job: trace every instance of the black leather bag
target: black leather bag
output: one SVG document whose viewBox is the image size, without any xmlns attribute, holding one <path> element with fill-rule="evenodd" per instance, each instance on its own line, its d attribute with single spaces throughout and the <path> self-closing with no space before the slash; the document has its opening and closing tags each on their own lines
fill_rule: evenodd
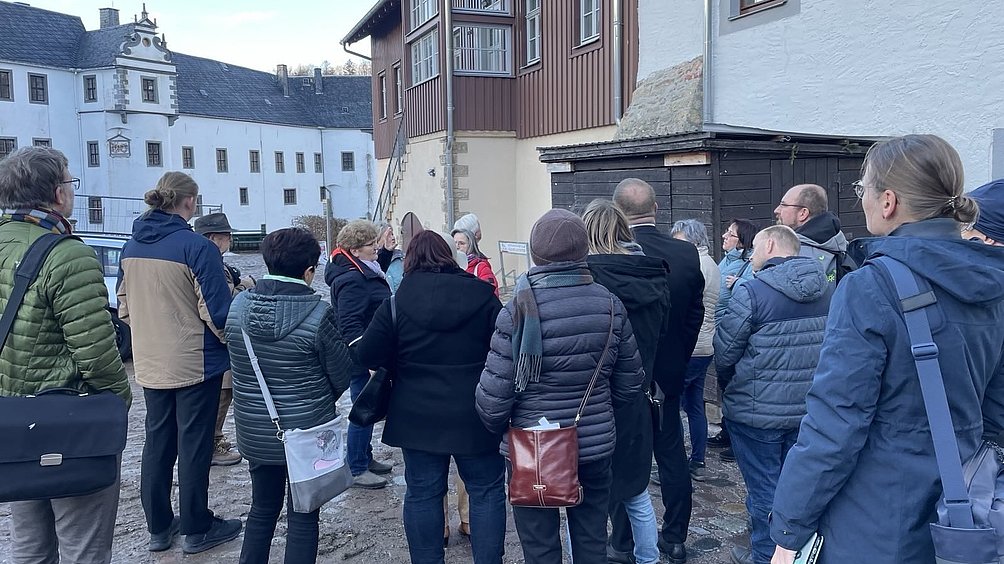
<svg viewBox="0 0 1004 564">
<path fill-rule="evenodd" d="M 356 425 L 365 427 L 370 426 L 386 418 L 388 412 L 392 387 L 392 374 L 387 368 L 380 368 L 372 375 L 363 389 L 354 401 L 348 417 L 350 422 Z M 393 295 L 389 299 L 391 309 L 392 323 L 396 331 L 397 324 L 396 303 Z"/>
<path fill-rule="evenodd" d="M 0 502 L 35 500 L 86 495 L 114 484 L 119 474 L 120 456 L 125 447 L 127 431 L 127 406 L 123 399 L 112 393 L 89 393 L 73 389 L 58 388 L 42 391 L 35 395 L 16 397 L 0 397 L 0 435 L 4 444 L 0 451 Z M 30 246 L 16 271 L 14 288 L 0 320 L 0 350 L 5 343 L 28 287 L 36 277 L 50 251 L 61 241 L 72 236 L 47 233 Z"/>
</svg>

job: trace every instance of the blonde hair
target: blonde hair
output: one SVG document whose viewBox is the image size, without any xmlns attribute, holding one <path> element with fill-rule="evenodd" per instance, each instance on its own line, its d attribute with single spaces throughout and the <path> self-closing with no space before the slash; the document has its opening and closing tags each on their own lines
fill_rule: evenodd
<svg viewBox="0 0 1004 564">
<path fill-rule="evenodd" d="M 910 214 L 918 220 L 942 217 L 950 217 L 961 223 L 970 223 L 976 220 L 978 213 L 978 204 L 964 194 L 964 174 L 962 162 L 957 151 L 939 136 L 911 134 L 875 143 L 867 152 L 861 169 L 863 176 L 870 172 L 870 179 L 876 191 L 890 190 L 894 192 Z"/>
<path fill-rule="evenodd" d="M 380 235 L 376 225 L 370 221 L 361 219 L 349 222 L 340 230 L 337 236 L 337 245 L 342 248 L 349 251 L 358 249 L 375 241 Z"/>
<path fill-rule="evenodd" d="M 158 182 L 155 188 L 145 193 L 144 200 L 151 208 L 167 211 L 176 209 L 183 199 L 190 197 L 197 198 L 199 187 L 192 177 L 184 173 L 174 171 L 165 173 Z"/>
<path fill-rule="evenodd" d="M 590 254 L 631 254 L 622 244 L 634 241 L 625 213 L 611 201 L 602 199 L 595 199 L 587 207 L 582 217 L 585 224 Z"/>
</svg>

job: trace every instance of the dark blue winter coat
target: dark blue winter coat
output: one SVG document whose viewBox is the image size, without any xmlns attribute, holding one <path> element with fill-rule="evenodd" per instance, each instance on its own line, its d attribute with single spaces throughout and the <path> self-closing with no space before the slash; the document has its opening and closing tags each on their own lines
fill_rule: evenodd
<svg viewBox="0 0 1004 564">
<path fill-rule="evenodd" d="M 807 415 L 803 418 L 797 442 L 788 454 L 776 489 L 770 535 L 780 546 L 798 550 L 817 529 L 824 538 L 821 563 L 917 564 L 935 562 L 928 524 L 936 520 L 935 503 L 941 494 L 940 479 L 910 343 L 894 286 L 887 273 L 878 265 L 866 264 L 843 278 L 833 297 L 818 368 L 807 398 Z M 855 241 L 850 250 L 856 263 L 881 253 L 902 261 L 930 283 L 937 299 L 931 327 L 940 352 L 940 363 L 962 458 L 972 457 L 984 432 L 998 434 L 1004 425 L 1004 249 L 961 240 L 958 224 L 950 219 L 934 219 L 903 225 L 890 236 Z"/>
<path fill-rule="evenodd" d="M 717 366 L 735 367 L 735 375 L 724 391 L 723 412 L 726 419 L 761 429 L 797 429 L 805 411 L 805 398 L 818 362 L 832 288 L 819 261 L 801 256 L 770 259 L 753 279 L 738 287 L 717 327 L 715 338 L 715 360 Z"/>
</svg>

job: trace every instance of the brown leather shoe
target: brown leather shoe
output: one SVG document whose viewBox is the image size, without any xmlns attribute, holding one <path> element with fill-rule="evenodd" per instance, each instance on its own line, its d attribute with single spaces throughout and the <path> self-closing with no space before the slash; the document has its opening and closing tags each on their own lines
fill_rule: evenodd
<svg viewBox="0 0 1004 564">
<path fill-rule="evenodd" d="M 470 524 L 465 522 L 461 522 L 458 528 L 459 534 L 470 537 Z"/>
<path fill-rule="evenodd" d="M 224 439 L 215 441 L 214 449 L 211 466 L 231 466 L 240 463 L 242 458 L 239 453 L 232 449 L 232 445 Z"/>
</svg>

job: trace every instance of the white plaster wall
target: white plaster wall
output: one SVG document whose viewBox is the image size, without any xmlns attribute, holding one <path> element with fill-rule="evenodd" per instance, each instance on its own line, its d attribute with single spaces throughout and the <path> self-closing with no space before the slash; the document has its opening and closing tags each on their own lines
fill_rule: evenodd
<svg viewBox="0 0 1004 564">
<path fill-rule="evenodd" d="M 703 54 L 703 47 L 705 23 L 703 0 L 639 0 L 639 67 L 637 80 L 640 82 L 655 72 L 692 59 Z"/>
<path fill-rule="evenodd" d="M 935 133 L 945 138 L 960 152 L 965 166 L 967 189 L 990 180 L 992 129 L 1004 127 L 1004 13 L 997 2 L 933 3 L 927 0 L 878 1 L 874 0 L 842 0 L 838 2 L 802 1 L 799 13 L 770 22 L 771 10 L 749 17 L 748 24 L 761 17 L 764 23 L 726 34 L 716 33 L 714 52 L 714 122 L 725 124 L 791 131 L 848 135 L 897 135 L 909 133 Z M 649 14 L 641 13 L 642 26 L 653 26 Z M 671 36 L 685 24 L 673 22 Z M 651 60 L 649 52 L 641 58 Z"/>
<path fill-rule="evenodd" d="M 458 178 L 460 190 L 467 190 L 468 199 L 458 201 L 461 215 L 471 211 L 478 216 L 482 229 L 481 251 L 488 256 L 494 270 L 498 272 L 500 268 L 498 240 L 512 240 L 516 235 L 516 225 L 519 213 L 516 207 L 515 185 L 517 170 L 515 158 L 516 140 L 514 134 L 503 134 L 488 132 L 469 133 L 463 132 L 458 135 L 456 141 L 467 143 L 467 152 L 458 154 L 455 159 L 458 165 L 467 167 L 468 176 Z"/>
<path fill-rule="evenodd" d="M 367 212 L 372 210 L 373 188 L 377 182 L 372 133 L 356 130 L 324 130 L 321 135 L 324 164 L 323 184 L 329 187 L 333 195 L 332 205 L 334 217 L 350 219 L 367 217 Z M 342 171 L 342 152 L 353 152 L 355 161 L 354 171 Z M 311 153 L 309 167 L 313 171 L 313 157 Z"/>
<path fill-rule="evenodd" d="M 392 217 L 396 229 L 400 226 L 401 219 L 408 211 L 416 214 L 425 228 L 440 231 L 446 230 L 445 193 L 441 181 L 446 177 L 439 158 L 443 153 L 443 137 L 438 135 L 430 135 L 411 139 L 406 147 L 407 159 L 396 201 L 393 205 Z M 428 176 L 428 169 L 434 169 L 435 176 Z"/>
<path fill-rule="evenodd" d="M 77 122 L 77 106 L 82 97 L 78 83 L 81 79 L 70 71 L 40 68 L 0 62 L 0 69 L 12 71 L 13 102 L 0 101 L 0 137 L 17 138 L 17 147 L 31 146 L 34 138 L 50 138 L 53 147 L 63 151 L 69 159 L 71 172 L 79 170 L 82 165 Z M 48 104 L 29 103 L 28 73 L 47 75 Z"/>
</svg>

